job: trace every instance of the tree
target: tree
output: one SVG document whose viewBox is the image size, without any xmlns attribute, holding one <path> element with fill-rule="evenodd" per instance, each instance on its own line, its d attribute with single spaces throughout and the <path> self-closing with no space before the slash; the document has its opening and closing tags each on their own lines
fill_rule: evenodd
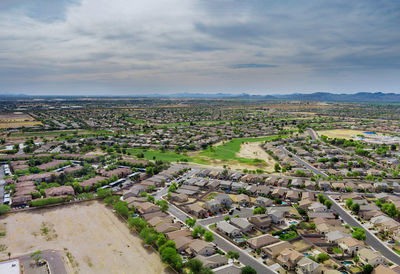
<svg viewBox="0 0 400 274">
<path fill-rule="evenodd" d="M 110 205 L 111 205 L 117 202 L 118 200 L 119 202 L 119 196 L 114 195 L 112 196 L 108 196 L 104 198 L 104 203 Z"/>
<path fill-rule="evenodd" d="M 257 271 L 250 266 L 246 266 L 241 269 L 241 274 L 257 274 Z"/>
<path fill-rule="evenodd" d="M 227 256 L 229 258 L 233 260 L 234 261 L 240 257 L 240 256 L 239 252 L 233 251 L 228 251 Z"/>
<path fill-rule="evenodd" d="M 7 213 L 11 210 L 9 205 L 0 205 L 0 215 Z"/>
<path fill-rule="evenodd" d="M 163 245 L 159 247 L 158 252 L 161 254 L 164 249 L 168 247 L 170 247 L 176 249 L 176 243 L 174 241 L 170 240 L 169 240 L 164 243 L 166 244 L 163 244 Z"/>
<path fill-rule="evenodd" d="M 319 253 L 317 257 L 317 261 L 320 263 L 321 263 L 329 259 L 329 255 L 328 255 L 325 253 Z"/>
<path fill-rule="evenodd" d="M 104 198 L 108 196 L 111 196 L 112 194 L 112 190 L 110 189 L 103 189 L 99 188 L 98 190 L 97 188 L 97 196 L 100 198 Z"/>
<path fill-rule="evenodd" d="M 186 264 L 186 266 L 190 269 L 193 274 L 197 274 L 201 272 L 203 264 L 200 260 L 193 258 L 194 259 L 190 259 Z"/>
<path fill-rule="evenodd" d="M 266 212 L 266 208 L 264 207 L 256 207 L 253 211 L 253 215 L 261 214 L 265 214 Z"/>
<path fill-rule="evenodd" d="M 363 270 L 363 274 L 368 274 L 372 273 L 372 272 L 374 269 L 372 265 L 368 264 L 366 264 L 365 266 L 364 264 Z"/>
<path fill-rule="evenodd" d="M 154 196 L 153 196 L 149 194 L 147 196 L 147 200 L 146 198 L 147 202 L 149 202 L 153 203 L 155 200 Z"/>
<path fill-rule="evenodd" d="M 207 242 L 212 242 L 214 239 L 213 233 L 209 231 L 205 231 L 204 234 L 204 240 Z"/>
<path fill-rule="evenodd" d="M 132 218 L 128 218 L 127 222 L 130 227 L 133 227 L 140 232 L 143 228 L 147 227 L 147 222 L 139 217 L 136 217 Z"/>
<path fill-rule="evenodd" d="M 205 231 L 205 229 L 199 225 L 195 227 L 194 228 L 192 232 L 192 237 L 194 238 L 198 238 L 203 235 L 204 235 Z"/>
<path fill-rule="evenodd" d="M 352 198 L 348 198 L 346 201 L 346 205 L 348 209 L 349 208 L 350 209 L 353 203 L 353 199 Z"/>
<path fill-rule="evenodd" d="M 190 227 L 194 227 L 195 223 L 196 223 L 196 219 L 194 218 L 189 218 L 185 220 L 185 224 L 189 226 Z"/>
<path fill-rule="evenodd" d="M 200 273 L 201 274 L 213 274 L 214 272 L 209 268 L 203 268 Z"/>
<path fill-rule="evenodd" d="M 178 254 L 177 253 L 176 249 L 172 247 L 167 247 L 162 250 L 161 255 L 162 261 L 166 262 L 171 266 L 177 269 L 180 269 L 182 266 L 182 259 L 180 255 Z"/>
<path fill-rule="evenodd" d="M 128 217 L 129 215 L 129 209 L 126 201 L 119 201 L 115 203 L 113 207 L 120 215 L 124 217 Z"/>
<path fill-rule="evenodd" d="M 158 200 L 157 202 L 156 200 L 156 205 L 158 205 L 160 207 L 161 211 L 167 211 L 169 207 L 168 202 L 165 200 Z"/>
<path fill-rule="evenodd" d="M 366 239 L 366 235 L 365 230 L 357 227 L 353 227 L 352 236 L 354 238 L 358 240 L 364 240 Z"/>
<path fill-rule="evenodd" d="M 358 215 L 360 209 L 360 205 L 356 203 L 354 204 L 352 204 L 351 208 L 350 208 L 353 213 L 357 215 Z"/>
<path fill-rule="evenodd" d="M 317 196 L 318 200 L 321 204 L 324 204 L 325 200 L 325 198 L 322 194 L 318 194 Z"/>
<path fill-rule="evenodd" d="M 395 205 L 392 201 L 392 203 L 386 203 L 382 205 L 382 211 L 389 215 L 389 216 L 393 218 L 395 216 L 398 214 L 398 210 L 397 210 Z"/>
<path fill-rule="evenodd" d="M 156 243 L 158 247 L 159 247 L 165 244 L 167 240 L 166 239 L 165 235 L 163 233 L 159 233 L 157 237 Z"/>
<path fill-rule="evenodd" d="M 333 203 L 329 200 L 325 200 L 324 204 L 329 210 L 331 208 L 332 204 Z"/>
<path fill-rule="evenodd" d="M 276 173 L 280 172 L 281 168 L 279 164 L 277 163 L 275 163 L 274 168 L 275 172 L 278 172 Z"/>
<path fill-rule="evenodd" d="M 225 216 L 224 219 L 225 221 L 229 221 L 231 219 L 230 216 Z"/>
</svg>

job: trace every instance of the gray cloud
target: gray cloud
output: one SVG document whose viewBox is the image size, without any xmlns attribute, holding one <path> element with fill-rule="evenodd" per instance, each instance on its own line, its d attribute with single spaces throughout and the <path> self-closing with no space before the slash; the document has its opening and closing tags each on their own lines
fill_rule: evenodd
<svg viewBox="0 0 400 274">
<path fill-rule="evenodd" d="M 221 1 L 205 0 L 171 1 L 93 0 L 26 0 L 12 1 L 7 0 L 0 2 L 0 70 L 1 90 L 5 92 L 30 92 L 40 94 L 64 91 L 93 94 L 109 90 L 117 94 L 190 91 L 197 92 L 241 92 L 251 90 L 257 93 L 273 93 L 297 91 L 336 91 L 345 92 L 368 91 L 368 87 L 390 92 L 399 92 L 400 46 L 400 4 L 396 1 L 332 1 L 324 0 L 292 1 L 252 0 L 248 1 L 228 0 Z"/>
<path fill-rule="evenodd" d="M 230 66 L 230 68 L 237 69 L 256 68 L 254 69 L 265 68 L 274 68 L 278 67 L 276 65 L 266 64 L 238 64 Z"/>
</svg>

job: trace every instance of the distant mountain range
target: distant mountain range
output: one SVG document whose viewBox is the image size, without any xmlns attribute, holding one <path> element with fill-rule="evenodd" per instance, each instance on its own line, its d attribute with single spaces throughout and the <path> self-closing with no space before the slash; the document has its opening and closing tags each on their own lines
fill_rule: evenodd
<svg viewBox="0 0 400 274">
<path fill-rule="evenodd" d="M 331 102 L 349 102 L 384 103 L 400 103 L 400 94 L 392 93 L 387 93 L 377 92 L 373 93 L 367 92 L 361 92 L 353 94 L 339 94 L 323 92 L 318 92 L 309 94 L 303 93 L 297 93 L 281 95 L 253 95 L 245 93 L 239 94 L 234 94 L 218 93 L 214 94 L 198 93 L 187 93 L 165 94 L 153 94 L 133 95 L 129 96 L 125 95 L 113 96 L 86 96 L 91 98 L 100 97 L 102 98 L 107 97 L 132 98 L 178 98 L 219 99 L 231 99 L 254 100 L 285 100 L 308 101 Z M 34 96 L 22 94 L 0 94 L 0 99 L 12 99 L 16 98 L 20 99 L 37 98 L 62 98 L 59 96 Z M 82 98 L 82 96 L 71 96 L 67 97 L 63 96 L 64 99 L 73 98 Z"/>
</svg>

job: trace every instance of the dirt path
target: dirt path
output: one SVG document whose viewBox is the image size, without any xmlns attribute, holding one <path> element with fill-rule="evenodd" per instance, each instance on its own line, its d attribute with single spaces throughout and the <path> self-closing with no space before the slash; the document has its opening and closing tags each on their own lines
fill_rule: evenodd
<svg viewBox="0 0 400 274">
<path fill-rule="evenodd" d="M 8 248 L 0 254 L 0 259 L 7 259 L 7 252 L 11 252 L 13 257 L 31 253 L 37 250 L 53 249 L 61 251 L 64 255 L 63 260 L 71 265 L 73 273 L 164 273 L 166 270 L 157 253 L 143 247 L 141 239 L 131 233 L 125 223 L 118 218 L 111 210 L 99 202 L 95 201 L 82 204 L 65 206 L 44 210 L 21 212 L 0 218 L 0 223 L 6 223 L 7 229 L 6 236 L 1 238 L 1 242 Z"/>
</svg>

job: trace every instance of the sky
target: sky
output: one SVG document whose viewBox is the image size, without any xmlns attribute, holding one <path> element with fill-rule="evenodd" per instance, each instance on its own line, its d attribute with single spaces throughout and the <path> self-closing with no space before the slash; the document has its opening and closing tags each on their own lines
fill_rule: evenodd
<svg viewBox="0 0 400 274">
<path fill-rule="evenodd" d="M 391 92 L 400 93 L 400 1 L 376 0 L 351 1 L 347 0 L 287 0 L 283 1 L 253 0 L 82 0 L 0 0 L 0 94 L 22 93 L 36 95 L 137 95 L 183 93 L 223 93 L 278 94 L 324 92 L 344 93 L 367 92 Z"/>
</svg>

